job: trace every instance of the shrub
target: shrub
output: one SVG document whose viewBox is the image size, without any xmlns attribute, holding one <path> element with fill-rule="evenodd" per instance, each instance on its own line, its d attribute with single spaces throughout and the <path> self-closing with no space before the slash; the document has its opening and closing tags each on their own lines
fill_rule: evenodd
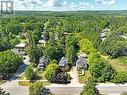
<svg viewBox="0 0 127 95">
<path fill-rule="evenodd" d="M 52 63 L 48 65 L 45 72 L 44 73 L 45 78 L 50 81 L 52 80 L 52 76 L 55 74 L 56 74 L 56 73 L 59 68 L 59 66 L 57 64 L 53 63 Z"/>
<path fill-rule="evenodd" d="M 127 81 L 127 72 L 118 72 L 114 77 L 113 81 L 112 79 L 111 81 L 115 83 L 126 83 Z"/>
<path fill-rule="evenodd" d="M 44 88 L 42 84 L 38 82 L 37 82 L 33 84 L 29 87 L 30 95 L 44 95 L 43 92 L 43 90 Z"/>
<path fill-rule="evenodd" d="M 35 72 L 34 72 L 32 67 L 28 66 L 25 71 L 25 77 L 30 80 L 34 79 L 35 77 Z"/>
</svg>

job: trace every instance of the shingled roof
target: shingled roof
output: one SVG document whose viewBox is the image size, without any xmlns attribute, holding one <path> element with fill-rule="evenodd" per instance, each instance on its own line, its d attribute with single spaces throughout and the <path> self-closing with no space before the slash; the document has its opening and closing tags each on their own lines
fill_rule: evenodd
<svg viewBox="0 0 127 95">
<path fill-rule="evenodd" d="M 47 66 L 47 61 L 45 57 L 40 57 L 39 61 L 38 68 L 45 68 L 46 64 Z"/>
<path fill-rule="evenodd" d="M 68 62 L 67 58 L 63 57 L 62 57 L 59 63 L 59 66 L 63 67 L 67 65 L 68 63 Z"/>
<path fill-rule="evenodd" d="M 85 58 L 84 57 L 80 57 L 76 62 L 76 67 L 79 68 L 85 68 L 83 69 L 87 68 L 87 63 Z"/>
</svg>

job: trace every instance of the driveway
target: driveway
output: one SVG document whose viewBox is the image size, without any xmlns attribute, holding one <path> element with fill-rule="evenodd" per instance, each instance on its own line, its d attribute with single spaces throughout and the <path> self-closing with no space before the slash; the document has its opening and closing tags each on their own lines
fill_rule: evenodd
<svg viewBox="0 0 127 95">
<path fill-rule="evenodd" d="M 27 59 L 24 60 L 24 64 L 20 66 L 20 67 L 16 73 L 12 76 L 12 78 L 2 85 L 0 87 L 4 89 L 3 90 L 9 93 L 11 94 L 9 95 L 28 95 L 29 93 L 29 88 L 28 87 L 20 86 L 18 83 L 18 79 L 23 73 L 26 68 L 29 64 L 29 57 L 27 56 L 23 56 Z"/>
</svg>

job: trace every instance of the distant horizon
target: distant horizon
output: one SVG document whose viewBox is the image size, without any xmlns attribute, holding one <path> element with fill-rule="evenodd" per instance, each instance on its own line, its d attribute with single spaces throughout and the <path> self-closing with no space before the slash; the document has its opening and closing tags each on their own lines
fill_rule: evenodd
<svg viewBox="0 0 127 95">
<path fill-rule="evenodd" d="M 23 10 L 28 11 L 79 11 L 94 10 L 127 10 L 127 0 L 14 0 L 15 9 L 16 11 L 20 10 L 19 11 Z"/>
<path fill-rule="evenodd" d="M 17 11 L 27 11 L 40 12 L 79 12 L 92 11 L 127 11 L 127 10 L 80 10 L 68 11 L 56 11 L 58 10 L 54 11 L 56 10 L 52 11 L 48 11 L 42 10 L 43 11 L 39 10 L 14 10 Z"/>
</svg>

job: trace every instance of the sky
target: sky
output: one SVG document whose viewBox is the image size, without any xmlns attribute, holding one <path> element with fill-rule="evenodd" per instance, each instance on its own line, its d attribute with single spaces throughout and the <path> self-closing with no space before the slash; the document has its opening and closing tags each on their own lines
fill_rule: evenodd
<svg viewBox="0 0 127 95">
<path fill-rule="evenodd" d="M 75 11 L 90 10 L 127 10 L 127 0 L 16 0 L 14 1 L 15 3 L 15 10 L 25 10 L 40 11 Z"/>
</svg>

